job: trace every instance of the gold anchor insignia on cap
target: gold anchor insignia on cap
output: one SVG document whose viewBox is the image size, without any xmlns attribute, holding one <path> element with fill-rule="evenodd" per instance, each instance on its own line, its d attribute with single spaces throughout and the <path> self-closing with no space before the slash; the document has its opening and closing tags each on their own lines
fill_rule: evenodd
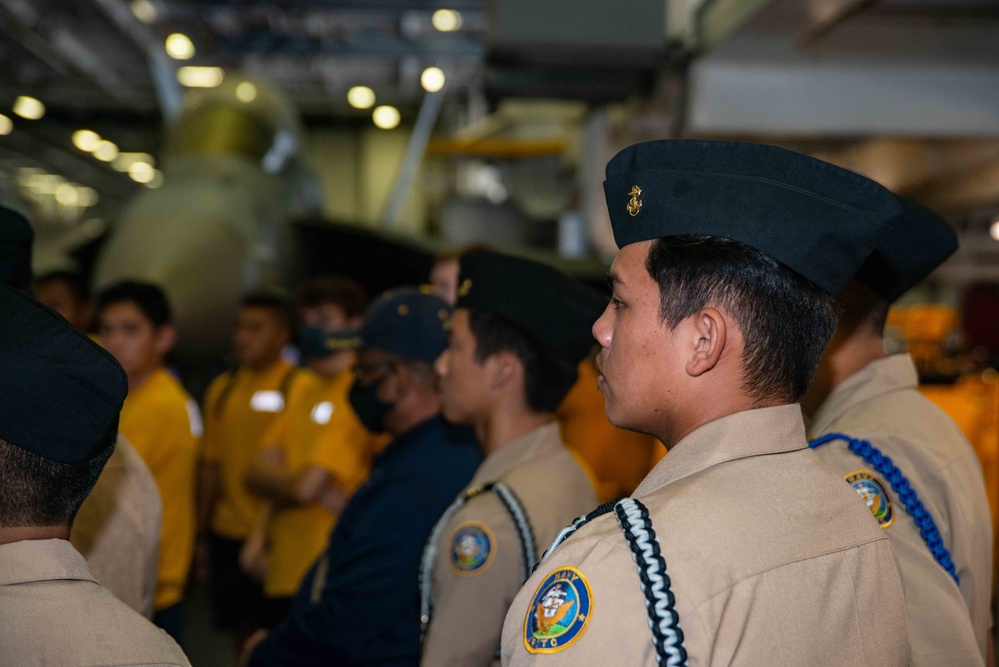
<svg viewBox="0 0 999 667">
<path fill-rule="evenodd" d="M 473 284 L 471 279 L 466 278 L 461 284 L 458 289 L 458 296 L 464 297 L 469 293 L 471 289 Z"/>
<path fill-rule="evenodd" d="M 626 208 L 628 213 L 633 217 L 637 216 L 642 206 L 643 202 L 638 197 L 643 193 L 639 186 L 634 185 L 629 193 L 631 198 L 627 204 Z"/>
</svg>

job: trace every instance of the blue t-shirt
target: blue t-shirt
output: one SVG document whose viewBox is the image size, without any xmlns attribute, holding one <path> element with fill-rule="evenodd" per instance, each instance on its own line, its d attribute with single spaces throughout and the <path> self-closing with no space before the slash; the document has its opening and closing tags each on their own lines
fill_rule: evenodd
<svg viewBox="0 0 999 667">
<path fill-rule="evenodd" d="M 467 485 L 481 461 L 480 450 L 471 429 L 449 425 L 437 415 L 393 441 L 375 461 L 369 478 L 352 497 L 331 534 L 328 547 L 307 574 L 293 602 L 290 613 L 254 651 L 250 666 L 349 665 L 418 666 L 420 649 L 418 572 L 421 555 L 433 526 L 461 490 Z M 319 564 L 328 561 L 320 601 L 310 602 Z"/>
</svg>

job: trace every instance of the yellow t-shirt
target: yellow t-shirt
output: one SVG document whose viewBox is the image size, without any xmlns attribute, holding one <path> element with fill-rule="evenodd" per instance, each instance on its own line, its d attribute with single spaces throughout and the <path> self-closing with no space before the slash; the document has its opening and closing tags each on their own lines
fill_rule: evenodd
<svg viewBox="0 0 999 667">
<path fill-rule="evenodd" d="M 195 483 L 198 442 L 203 427 L 197 406 L 178 381 L 164 369 L 160 367 L 139 387 L 130 390 L 121 412 L 119 428 L 148 466 L 158 486 L 163 506 L 163 513 L 154 608 L 159 611 L 182 600 L 193 554 L 196 528 L 195 509 Z"/>
<path fill-rule="evenodd" d="M 286 467 L 293 472 L 316 464 L 327 469 L 341 489 L 349 495 L 366 479 L 372 458 L 385 445 L 385 438 L 373 435 L 362 426 L 349 404 L 348 395 L 354 376 L 348 371 L 315 385 L 312 391 L 301 394 L 299 399 L 290 401 L 284 415 L 274 423 L 262 440 L 264 446 L 277 445 L 282 449 Z M 267 526 L 267 552 L 268 564 L 264 587 L 266 594 L 271 597 L 293 596 L 307 570 L 323 550 L 336 517 L 317 504 L 276 510 Z"/>
<path fill-rule="evenodd" d="M 249 492 L 245 484 L 246 475 L 262 444 L 261 437 L 299 393 L 309 391 L 317 380 L 309 370 L 296 368 L 282 359 L 260 373 L 243 368 L 223 374 L 209 386 L 204 405 L 205 432 L 202 455 L 205 461 L 218 463 L 220 479 L 219 495 L 211 520 L 211 530 L 228 539 L 245 540 L 250 536 L 266 505 L 266 500 Z"/>
</svg>

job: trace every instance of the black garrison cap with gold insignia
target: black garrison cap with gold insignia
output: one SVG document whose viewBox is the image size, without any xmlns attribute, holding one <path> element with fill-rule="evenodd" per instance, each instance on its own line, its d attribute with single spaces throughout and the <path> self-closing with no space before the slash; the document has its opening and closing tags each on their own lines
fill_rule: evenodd
<svg viewBox="0 0 999 667">
<path fill-rule="evenodd" d="M 606 306 L 607 300 L 596 291 L 549 266 L 530 260 L 489 251 L 475 251 L 461 255 L 457 307 L 487 311 L 519 327 L 536 339 L 551 356 L 573 366 L 579 363 L 595 345 L 590 329 Z"/>
<path fill-rule="evenodd" d="M 424 292 L 414 287 L 402 287 L 385 292 L 374 301 L 365 316 L 359 332 L 359 342 L 361 346 L 377 348 L 409 358 L 432 363 L 444 350 L 449 342 L 445 324 L 451 312 L 447 303 L 438 297 Z"/>
<path fill-rule="evenodd" d="M 773 146 L 748 143 L 694 140 L 663 140 L 632 145 L 616 155 L 607 166 L 604 187 L 615 239 L 619 247 L 646 240 L 682 235 L 717 236 L 741 242 L 776 259 L 828 293 L 835 293 L 855 274 L 882 237 L 887 223 L 902 212 L 894 196 L 877 182 L 817 159 Z"/>
<path fill-rule="evenodd" d="M 0 206 L 0 282 L 10 285 L 16 289 L 26 289 L 30 286 L 31 278 L 31 270 L 30 263 L 33 232 L 27 220 L 18 213 L 10 209 Z"/>
<path fill-rule="evenodd" d="M 891 222 L 890 229 L 864 263 L 856 277 L 890 304 L 925 278 L 958 249 L 957 235 L 951 226 L 937 214 L 909 199 L 897 195 L 903 213 Z"/>
<path fill-rule="evenodd" d="M 68 464 L 81 463 L 101 453 L 114 442 L 121 408 L 127 392 L 126 374 L 114 358 L 85 335 L 77 331 L 56 313 L 6 285 L 0 285 L 0 390 L 0 438 L 10 444 L 52 461 Z"/>
</svg>

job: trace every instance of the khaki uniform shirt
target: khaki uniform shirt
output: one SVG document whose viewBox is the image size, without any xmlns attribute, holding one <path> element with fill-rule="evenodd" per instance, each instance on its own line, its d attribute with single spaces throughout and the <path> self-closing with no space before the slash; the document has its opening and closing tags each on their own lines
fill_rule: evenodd
<svg viewBox="0 0 999 667">
<path fill-rule="evenodd" d="M 665 559 L 690 665 L 901 666 L 908 661 L 903 589 L 897 562 L 887 539 L 853 491 L 827 469 L 807 446 L 799 405 L 786 405 L 737 413 L 702 426 L 677 444 L 636 489 L 634 496 L 647 506 Z M 657 665 L 644 597 L 632 553 L 613 512 L 590 521 L 556 549 L 522 588 L 505 619 L 502 643 L 503 665 Z M 528 624 L 529 614 L 537 619 L 560 594 L 565 602 L 552 620 Z"/>
<path fill-rule="evenodd" d="M 119 433 L 115 450 L 103 469 L 93 490 L 83 503 L 73 523 L 70 542 L 83 555 L 94 578 L 124 603 L 147 618 L 152 618 L 160 542 L 160 534 L 163 508 L 158 488 L 148 467 L 126 438 Z"/>
<path fill-rule="evenodd" d="M 441 533 L 432 583 L 434 605 L 432 619 L 423 649 L 422 664 L 431 667 L 463 667 L 486 666 L 494 663 L 506 611 L 525 579 L 521 538 L 512 518 L 494 491 L 473 497 L 451 517 Z M 552 422 L 521 437 L 489 455 L 478 469 L 469 487 L 500 481 L 507 485 L 523 506 L 533 531 L 537 560 L 562 528 L 576 518 L 594 509 L 598 503 L 595 491 L 584 470 L 562 443 L 557 423 Z"/>
<path fill-rule="evenodd" d="M 121 602 L 93 578 L 82 556 L 65 539 L 24 540 L 0 546 L 0 665 L 40 665 L 65 667 L 78 666 L 144 665 L 189 666 L 189 662 L 177 644 L 165 633 Z"/>
<path fill-rule="evenodd" d="M 849 478 L 861 470 L 875 477 L 875 483 L 859 486 L 877 490 L 877 498 L 868 493 L 869 503 L 898 556 L 906 591 L 906 605 L 912 665 L 935 666 L 983 664 L 991 620 L 990 607 L 992 543 L 991 521 L 980 464 L 968 441 L 950 418 L 917 391 L 918 375 L 909 355 L 897 355 L 873 362 L 838 386 L 816 412 L 811 430 L 813 437 L 835 432 L 867 441 L 891 459 L 909 481 L 936 524 L 959 574 L 960 588 L 933 557 L 914 522 L 887 481 L 872 466 L 850 451 L 845 441 L 832 441 L 814 450 L 840 477 Z"/>
</svg>

